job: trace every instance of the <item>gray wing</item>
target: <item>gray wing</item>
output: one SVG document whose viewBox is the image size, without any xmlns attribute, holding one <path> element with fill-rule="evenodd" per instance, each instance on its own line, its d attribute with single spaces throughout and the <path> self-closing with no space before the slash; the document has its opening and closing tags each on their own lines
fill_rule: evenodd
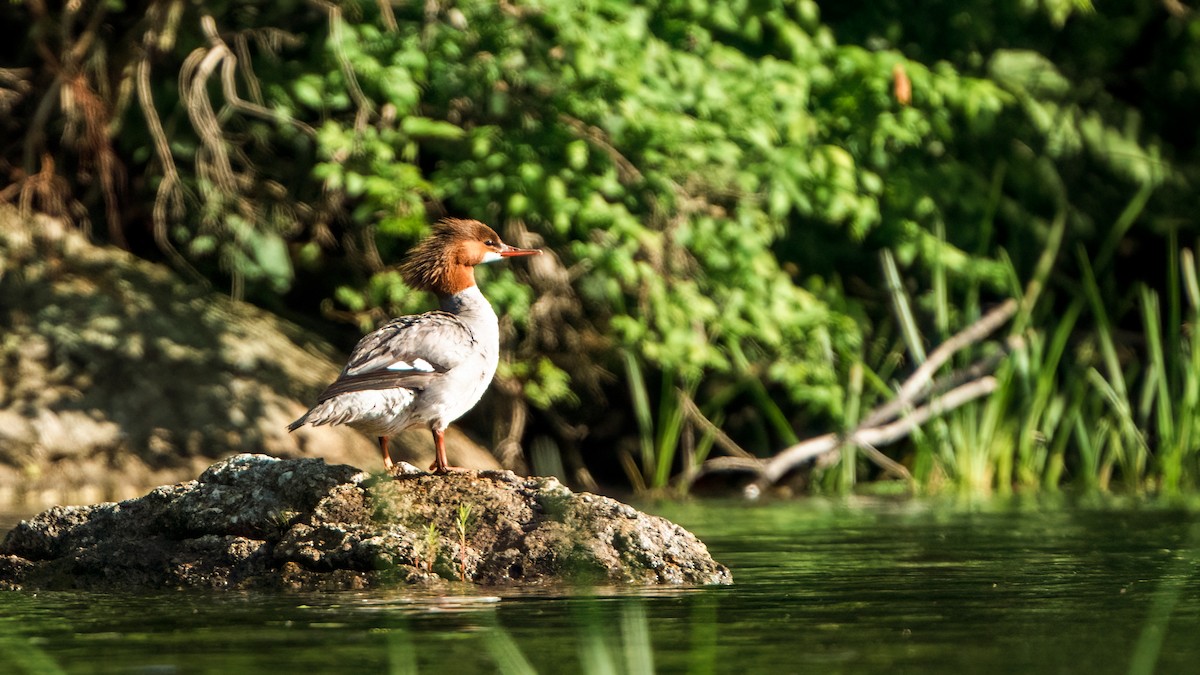
<svg viewBox="0 0 1200 675">
<path fill-rule="evenodd" d="M 322 401 L 347 392 L 396 388 L 421 390 L 434 378 L 466 361 L 477 348 L 474 336 L 468 327 L 455 315 L 440 311 L 431 311 L 423 314 L 396 318 L 363 337 L 356 346 L 340 375 L 318 398 Z"/>
</svg>

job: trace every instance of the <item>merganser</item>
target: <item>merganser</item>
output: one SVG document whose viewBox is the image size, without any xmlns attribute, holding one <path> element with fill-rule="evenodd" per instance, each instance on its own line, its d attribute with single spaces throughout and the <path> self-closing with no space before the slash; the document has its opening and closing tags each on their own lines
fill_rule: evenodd
<svg viewBox="0 0 1200 675">
<path fill-rule="evenodd" d="M 435 440 L 436 458 L 430 470 L 443 475 L 451 469 L 445 457 L 444 432 L 448 425 L 474 407 L 493 379 L 499 358 L 499 327 L 496 314 L 475 283 L 474 266 L 510 257 L 540 254 L 541 250 L 516 248 L 505 244 L 493 229 L 476 220 L 445 219 L 435 224 L 432 234 L 417 245 L 400 268 L 402 276 L 410 287 L 435 293 L 442 310 L 395 318 L 361 339 L 337 379 L 319 396 L 317 404 L 288 427 L 291 432 L 303 425 L 344 424 L 377 437 L 387 471 L 395 468 L 388 449 L 388 437 L 413 426 L 428 426 Z"/>
</svg>

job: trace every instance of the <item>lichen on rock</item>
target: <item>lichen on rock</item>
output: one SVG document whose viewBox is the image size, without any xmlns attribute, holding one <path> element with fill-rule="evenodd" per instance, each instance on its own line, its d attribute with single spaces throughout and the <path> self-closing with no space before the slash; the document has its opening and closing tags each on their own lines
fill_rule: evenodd
<svg viewBox="0 0 1200 675">
<path fill-rule="evenodd" d="M 55 507 L 15 527 L 0 545 L 0 584 L 9 588 L 365 588 L 407 584 L 537 585 L 562 583 L 699 585 L 732 583 L 728 569 L 712 560 L 704 544 L 680 526 L 606 497 L 573 493 L 554 478 L 521 478 L 508 471 L 460 472 L 441 477 L 419 472 L 395 476 L 372 476 L 346 465 L 329 465 L 319 459 L 281 459 L 245 453 L 212 465 L 195 481 L 156 488 L 140 498 L 85 507 Z"/>
</svg>

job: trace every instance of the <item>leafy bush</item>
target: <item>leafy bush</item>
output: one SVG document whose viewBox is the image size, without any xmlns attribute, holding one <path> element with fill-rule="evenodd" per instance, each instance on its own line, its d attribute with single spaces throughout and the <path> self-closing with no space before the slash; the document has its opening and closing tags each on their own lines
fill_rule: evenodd
<svg viewBox="0 0 1200 675">
<path fill-rule="evenodd" d="M 12 111 L 1 156 L 13 184 L 1 194 L 86 223 L 102 202 L 110 239 L 138 247 L 149 231 L 162 254 L 267 306 L 316 294 L 327 314 L 369 329 L 387 315 L 427 308 L 390 267 L 439 214 L 475 217 L 495 225 L 504 236 L 554 253 L 525 266 L 487 270 L 486 291 L 504 318 L 511 360 L 502 367 L 499 399 L 517 433 L 527 405 L 554 424 L 561 442 L 578 445 L 582 436 L 567 420 L 595 427 L 598 444 L 639 433 L 644 452 L 666 454 L 667 471 L 650 460 L 639 470 L 658 484 L 668 476 L 676 442 L 696 444 L 680 421 L 687 399 L 761 455 L 808 427 L 846 427 L 846 380 L 852 363 L 886 375 L 899 357 L 876 254 L 893 250 L 938 339 L 977 316 L 981 303 L 1015 292 L 1011 274 L 1030 277 L 1057 218 L 1066 218 L 1066 242 L 1111 261 L 1107 227 L 1133 194 L 1160 195 L 1145 209 L 1141 240 L 1178 226 L 1196 164 L 1194 146 L 1170 146 L 1181 133 L 1170 118 L 1143 111 L 1108 79 L 1127 66 L 1104 49 L 1135 49 L 1139 30 L 1166 30 L 1171 41 L 1136 64 L 1157 78 L 1174 67 L 1200 73 L 1190 24 L 1143 5 L 1095 12 L 1086 0 L 986 3 L 916 9 L 895 1 L 821 8 L 811 0 L 600 2 L 585 7 L 543 0 L 514 3 L 223 2 L 198 4 L 149 0 L 137 4 L 89 3 L 51 11 L 27 1 L 1 11 L 32 26 L 28 41 L 0 48 L 13 69 L 1 101 Z M 1200 88 L 1176 87 L 1144 98 L 1185 110 Z M 1119 269 L 1100 266 L 1102 292 L 1118 296 Z M 1072 292 L 1070 266 L 1048 283 Z M 643 391 L 654 380 L 665 393 L 654 403 Z"/>
</svg>

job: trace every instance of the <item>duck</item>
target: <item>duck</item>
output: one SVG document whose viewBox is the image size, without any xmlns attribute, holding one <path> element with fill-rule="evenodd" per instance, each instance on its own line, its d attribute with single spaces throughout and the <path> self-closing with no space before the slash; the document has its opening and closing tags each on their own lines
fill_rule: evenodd
<svg viewBox="0 0 1200 675">
<path fill-rule="evenodd" d="M 497 315 L 475 282 L 474 267 L 514 257 L 538 255 L 542 251 L 507 245 L 491 227 L 475 219 L 445 218 L 434 224 L 431 234 L 416 245 L 399 268 L 405 283 L 415 290 L 432 292 L 437 298 L 441 309 L 394 318 L 360 339 L 337 378 L 318 396 L 316 404 L 287 428 L 292 432 L 304 425 L 346 425 L 377 438 L 386 472 L 397 470 L 389 451 L 389 437 L 406 429 L 424 426 L 432 432 L 436 455 L 430 470 L 443 476 L 455 468 L 447 463 L 444 433 L 448 426 L 477 405 L 494 377 L 499 359 L 499 325 Z"/>
</svg>

